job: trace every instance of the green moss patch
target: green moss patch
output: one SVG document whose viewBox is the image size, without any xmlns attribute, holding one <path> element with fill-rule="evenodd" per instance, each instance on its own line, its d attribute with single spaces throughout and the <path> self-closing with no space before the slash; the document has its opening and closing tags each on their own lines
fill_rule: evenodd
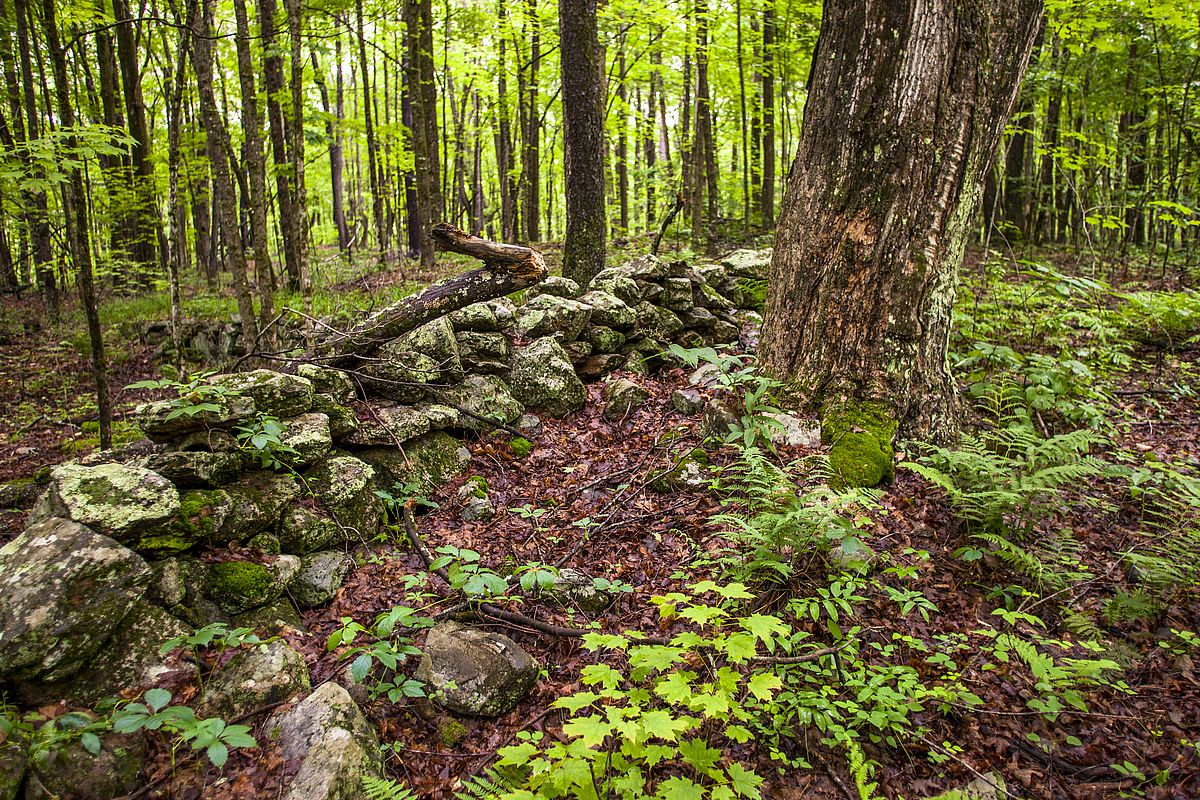
<svg viewBox="0 0 1200 800">
<path fill-rule="evenodd" d="M 894 477 L 894 452 L 892 444 L 898 425 L 885 404 L 871 401 L 840 400 L 827 402 L 822 411 L 822 441 L 830 446 L 829 459 L 832 483 L 839 487 L 866 487 L 875 486 Z"/>
</svg>

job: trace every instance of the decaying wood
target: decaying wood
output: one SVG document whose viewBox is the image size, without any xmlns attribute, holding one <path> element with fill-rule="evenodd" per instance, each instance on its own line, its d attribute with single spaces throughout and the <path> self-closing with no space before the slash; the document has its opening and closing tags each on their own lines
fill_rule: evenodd
<svg viewBox="0 0 1200 800">
<path fill-rule="evenodd" d="M 491 242 L 469 234 L 448 223 L 440 223 L 434 227 L 431 234 L 439 249 L 471 256 L 482 261 L 484 266 L 433 285 L 418 293 L 405 298 L 373 314 L 349 330 L 325 336 L 309 353 L 309 358 L 337 365 L 344 363 L 442 316 L 469 305 L 501 297 L 543 281 L 548 274 L 542 255 L 529 247 Z"/>
<path fill-rule="evenodd" d="M 673 205 L 664 219 L 660 228 L 653 241 L 650 254 L 657 256 L 662 239 L 669 226 L 685 205 L 684 197 L 682 191 L 676 193 Z"/>
</svg>

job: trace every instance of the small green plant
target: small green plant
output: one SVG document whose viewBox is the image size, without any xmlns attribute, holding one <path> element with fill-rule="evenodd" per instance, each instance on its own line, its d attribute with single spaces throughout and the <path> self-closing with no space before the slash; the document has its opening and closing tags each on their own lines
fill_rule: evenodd
<svg viewBox="0 0 1200 800">
<path fill-rule="evenodd" d="M 508 583 L 496 573 L 480 563 L 480 554 L 473 550 L 446 545 L 436 549 L 437 556 L 430 565 L 431 570 L 446 569 L 451 589 L 461 592 L 470 598 L 486 598 L 500 595 L 507 591 Z"/>
<path fill-rule="evenodd" d="M 257 747 L 257 743 L 250 733 L 250 727 L 243 725 L 230 725 L 220 718 L 199 718 L 188 706 L 170 706 L 171 694 L 163 689 L 150 689 L 143 695 L 143 701 L 119 705 L 112 713 L 111 722 L 113 731 L 127 734 L 145 730 L 150 731 L 161 730 L 176 736 L 176 747 L 187 743 L 193 750 L 202 751 L 215 767 L 223 767 L 227 761 L 230 749 Z"/>
<path fill-rule="evenodd" d="M 340 660 L 351 660 L 350 673 L 355 681 L 366 685 L 372 698 L 385 697 L 394 704 L 404 699 L 425 696 L 423 684 L 400 673 L 400 666 L 411 656 L 420 655 L 420 650 L 411 644 L 411 637 L 402 632 L 431 627 L 435 622 L 406 606 L 396 606 L 389 611 L 378 615 L 369 628 L 347 616 L 340 619 L 341 626 L 328 637 L 326 646 L 329 653 L 347 647 L 339 656 Z"/>
<path fill-rule="evenodd" d="M 238 426 L 235 431 L 241 449 L 254 457 L 264 469 L 286 469 L 299 455 L 297 450 L 284 442 L 282 438 L 286 432 L 286 425 L 271 414 L 258 412 L 254 420 Z"/>
<path fill-rule="evenodd" d="M 223 387 L 211 384 L 207 380 L 217 373 L 211 371 L 191 374 L 186 380 L 179 381 L 170 379 L 148 380 L 136 382 L 125 387 L 129 390 L 138 390 L 171 391 L 177 395 L 169 401 L 173 409 L 165 417 L 166 422 L 181 416 L 194 416 L 203 412 L 220 413 L 222 409 L 218 402 L 228 396 L 228 390 Z"/>
<path fill-rule="evenodd" d="M 772 415 L 782 413 L 772 399 L 782 388 L 782 383 L 759 373 L 752 356 L 718 352 L 712 347 L 686 348 L 672 343 L 668 352 L 693 369 L 702 363 L 716 366 L 714 377 L 718 385 L 729 391 L 739 418 L 730 424 L 728 433 L 724 437 L 726 443 L 750 447 L 764 440 L 769 443 L 769 432 L 780 428 L 780 424 Z"/>
</svg>

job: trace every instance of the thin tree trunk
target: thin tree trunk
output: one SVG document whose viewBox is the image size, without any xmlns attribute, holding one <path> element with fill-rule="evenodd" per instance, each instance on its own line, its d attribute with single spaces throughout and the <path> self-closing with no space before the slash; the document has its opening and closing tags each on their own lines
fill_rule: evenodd
<svg viewBox="0 0 1200 800">
<path fill-rule="evenodd" d="M 350 237 L 345 215 L 343 193 L 343 148 L 341 130 L 342 111 L 341 84 L 341 39 L 335 39 L 335 63 L 338 71 L 336 107 L 332 106 L 329 92 L 325 77 L 320 68 L 315 49 L 310 50 L 310 54 L 314 75 L 320 94 L 324 113 L 326 117 L 325 125 L 330 163 L 332 214 L 338 237 L 339 250 L 343 253 L 348 253 L 350 246 Z"/>
<path fill-rule="evenodd" d="M 263 52 L 263 68 L 272 156 L 275 174 L 277 217 L 281 234 L 287 286 L 292 292 L 300 289 L 303 275 L 302 256 L 298 248 L 302 234 L 296 229 L 295 190 L 293 185 L 292 166 L 288 151 L 289 133 L 280 98 L 286 96 L 283 62 L 276 36 L 277 14 L 277 0 L 258 0 L 258 15 Z"/>
<path fill-rule="evenodd" d="M 310 289 L 310 281 L 308 261 L 309 247 L 309 232 L 305 161 L 304 112 L 304 89 L 303 70 L 305 61 L 303 53 L 303 23 L 301 0 L 283 0 L 290 40 L 290 78 L 291 100 L 290 128 L 291 136 L 289 151 L 291 168 L 290 172 L 291 186 L 294 195 L 292 204 L 294 245 L 296 256 L 296 285 L 292 288 L 307 293 Z"/>
<path fill-rule="evenodd" d="M 624 38 L 622 38 L 618 55 L 618 76 L 616 113 L 618 114 L 616 152 L 617 188 L 620 218 L 620 231 L 624 236 L 629 230 L 629 182 L 628 159 L 628 119 L 629 113 Z"/>
<path fill-rule="evenodd" d="M 379 147 L 372 115 L 372 101 L 371 84 L 368 78 L 369 67 L 364 29 L 362 0 L 356 0 L 356 17 L 359 63 L 359 76 L 363 101 L 363 115 L 365 128 L 368 165 L 368 178 L 372 199 L 372 213 L 375 229 L 380 263 L 384 263 L 387 259 L 390 248 L 390 239 L 384 213 L 384 199 L 379 180 L 378 154 Z"/>
<path fill-rule="evenodd" d="M 775 222 L 774 200 L 775 196 L 775 113 L 774 104 L 775 38 L 776 29 L 775 12 L 775 0 L 764 0 L 762 13 L 763 45 L 760 78 L 762 94 L 762 156 L 763 160 L 762 181 L 762 190 L 760 202 L 761 222 L 766 229 L 772 227 Z"/>
<path fill-rule="evenodd" d="M 743 215 L 743 232 L 748 235 L 750 224 L 750 201 L 748 135 L 745 71 L 742 25 L 741 0 L 735 0 L 737 50 L 737 67 L 739 82 L 739 101 L 741 136 Z"/>
<path fill-rule="evenodd" d="M 497 6 L 499 48 L 498 53 L 496 114 L 498 120 L 495 143 L 500 199 L 501 229 L 501 241 L 512 242 L 517 241 L 517 220 L 516 213 L 518 186 L 513 170 L 513 143 L 508 102 L 506 54 L 507 43 L 505 27 L 506 19 L 506 6 L 504 0 L 498 0 Z"/>
<path fill-rule="evenodd" d="M 55 275 L 49 220 L 47 194 L 43 188 L 29 190 L 30 205 L 26 208 L 35 273 L 46 304 L 52 316 L 58 316 L 61 301 L 58 282 Z M 34 80 L 31 57 L 31 38 L 28 26 L 29 10 L 25 0 L 14 0 L 16 23 L 17 45 L 24 88 L 25 126 L 29 142 L 40 138 L 40 121 L 37 108 L 37 86 Z M 41 168 L 34 168 L 32 172 L 34 178 L 45 178 Z"/>
<path fill-rule="evenodd" d="M 525 9 L 526 35 L 530 42 L 530 59 L 528 66 L 529 74 L 526 85 L 527 97 L 525 101 L 525 123 L 522 133 L 523 148 L 522 165 L 522 181 L 525 191 L 522 216 L 526 226 L 526 237 L 529 242 L 540 241 L 539 222 L 539 189 L 540 129 L 538 73 L 541 54 L 540 45 L 540 22 L 538 14 L 537 0 L 526 0 Z"/>
</svg>

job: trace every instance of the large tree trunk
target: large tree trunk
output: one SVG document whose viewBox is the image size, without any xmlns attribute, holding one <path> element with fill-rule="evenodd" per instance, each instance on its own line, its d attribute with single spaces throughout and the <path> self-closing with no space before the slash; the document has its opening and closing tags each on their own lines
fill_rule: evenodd
<svg viewBox="0 0 1200 800">
<path fill-rule="evenodd" d="M 957 270 L 979 201 L 982 180 L 1011 111 L 1039 23 L 1042 0 L 984 0 L 894 3 L 865 6 L 852 0 L 832 0 L 825 5 L 798 151 L 790 173 L 775 240 L 761 353 L 766 368 L 823 408 L 823 434 L 838 441 L 830 461 L 849 483 L 872 483 L 891 473 L 891 439 L 896 430 L 905 437 L 945 441 L 957 433 L 956 392 L 946 359 Z"/>
<path fill-rule="evenodd" d="M 288 147 L 289 133 L 280 98 L 287 96 L 280 47 L 276 39 L 277 11 L 277 0 L 258 0 L 258 14 L 263 50 L 263 66 L 267 103 L 272 159 L 275 170 L 279 226 L 282 234 L 284 258 L 288 288 L 295 291 L 300 289 L 303 281 L 303 253 L 299 248 L 302 234 L 297 223 L 295 187 Z"/>
<path fill-rule="evenodd" d="M 418 226 L 421 232 L 420 247 L 422 268 L 433 267 L 435 250 L 431 230 L 432 223 L 443 213 L 439 167 L 436 81 L 433 62 L 432 13 L 430 0 L 406 0 L 405 9 L 409 79 L 413 116 L 412 134 L 417 196 Z"/>
<path fill-rule="evenodd" d="M 597 0 L 559 0 L 559 20 L 564 129 L 566 220 L 562 274 L 586 288 L 594 275 L 605 267 L 606 223 L 604 188 L 604 143 L 602 65 L 597 37 Z"/>
</svg>

